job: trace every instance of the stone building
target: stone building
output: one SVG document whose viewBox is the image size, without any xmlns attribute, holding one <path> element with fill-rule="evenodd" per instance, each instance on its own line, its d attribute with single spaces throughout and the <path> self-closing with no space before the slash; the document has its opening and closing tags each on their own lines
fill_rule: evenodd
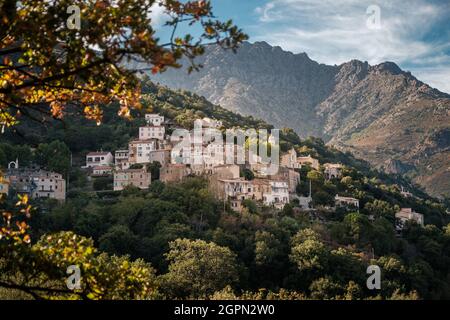
<svg viewBox="0 0 450 320">
<path fill-rule="evenodd" d="M 298 157 L 297 159 L 297 163 L 300 165 L 309 165 L 316 170 L 319 170 L 320 164 L 318 160 L 309 155 L 305 157 Z"/>
<path fill-rule="evenodd" d="M 146 171 L 145 167 L 140 169 L 133 169 L 117 170 L 114 174 L 114 191 L 119 191 L 123 190 L 126 186 L 133 186 L 142 189 L 148 189 L 151 183 L 151 173 Z"/>
<path fill-rule="evenodd" d="M 424 215 L 420 213 L 415 212 L 410 208 L 401 208 L 401 210 L 395 214 L 395 217 L 397 221 L 396 226 L 397 231 L 399 231 L 403 229 L 407 221 L 411 221 L 416 223 L 422 226 L 424 226 Z"/>
<path fill-rule="evenodd" d="M 150 151 L 149 156 L 149 161 L 150 163 L 154 162 L 158 162 L 163 166 L 170 163 L 171 162 L 170 158 L 171 150 L 170 148 L 164 148 L 166 149 L 161 149 Z"/>
<path fill-rule="evenodd" d="M 9 180 L 9 188 L 14 190 L 20 194 L 27 194 L 31 198 L 48 198 L 60 201 L 64 201 L 66 197 L 66 183 L 61 174 L 38 169 L 24 168 L 19 168 L 17 169 L 8 169 L 6 176 Z"/>
<path fill-rule="evenodd" d="M 184 178 L 190 174 L 191 174 L 191 170 L 190 169 L 187 165 L 183 164 L 177 164 L 167 163 L 162 167 L 160 169 L 160 181 L 164 182 L 165 183 L 177 182 L 181 182 Z"/>
<path fill-rule="evenodd" d="M 270 180 L 278 180 L 287 182 L 288 186 L 289 193 L 295 193 L 296 191 L 297 186 L 300 182 L 300 173 L 294 170 L 287 167 L 280 167 L 277 174 L 269 177 Z"/>
<path fill-rule="evenodd" d="M 339 178 L 342 176 L 342 170 L 343 166 L 341 164 L 327 163 L 325 164 L 324 165 L 324 173 L 325 179 L 329 180 Z"/>
<path fill-rule="evenodd" d="M 281 155 L 280 160 L 280 165 L 283 167 L 285 167 L 293 169 L 297 169 L 301 167 L 301 166 L 297 160 L 297 153 L 293 147 L 291 150 L 290 150 L 285 154 Z"/>
</svg>

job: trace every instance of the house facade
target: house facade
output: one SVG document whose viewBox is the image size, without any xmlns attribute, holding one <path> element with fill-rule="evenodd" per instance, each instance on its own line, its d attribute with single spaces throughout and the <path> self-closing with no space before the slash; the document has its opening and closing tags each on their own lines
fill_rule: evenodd
<svg viewBox="0 0 450 320">
<path fill-rule="evenodd" d="M 7 177 L 10 182 L 9 188 L 14 190 L 20 194 L 27 194 L 32 198 L 48 198 L 60 201 L 64 201 L 66 196 L 66 183 L 61 174 L 42 170 L 26 169 L 10 169 L 7 173 Z"/>
<path fill-rule="evenodd" d="M 128 160 L 130 164 L 141 164 L 150 163 L 150 152 L 157 150 L 157 144 L 155 139 L 150 140 L 136 140 L 129 142 L 129 151 Z"/>
<path fill-rule="evenodd" d="M 133 186 L 142 189 L 148 189 L 151 183 L 151 173 L 144 168 L 140 169 L 133 169 L 119 170 L 114 173 L 114 191 L 119 191 L 123 190 L 126 186 Z"/>
<path fill-rule="evenodd" d="M 144 140 L 153 139 L 164 140 L 165 134 L 165 127 L 163 126 L 147 126 L 143 127 L 139 127 L 139 140 Z"/>
<path fill-rule="evenodd" d="M 301 166 L 297 161 L 297 153 L 293 147 L 292 149 L 287 152 L 287 153 L 282 155 L 280 158 L 280 164 L 281 166 L 293 169 L 297 169 L 301 167 Z"/>
<path fill-rule="evenodd" d="M 339 178 L 342 176 L 342 170 L 343 166 L 341 164 L 327 163 L 325 164 L 324 165 L 324 173 L 325 179 L 329 180 Z"/>
<path fill-rule="evenodd" d="M 214 174 L 223 179 L 238 179 L 240 175 L 240 168 L 238 165 L 230 164 L 222 164 L 224 165 L 219 165 L 212 168 L 212 174 Z"/>
<path fill-rule="evenodd" d="M 289 193 L 295 193 L 296 191 L 297 186 L 300 182 L 300 173 L 288 167 L 280 167 L 277 174 L 269 177 L 272 180 L 279 180 L 287 182 L 288 186 L 288 189 Z"/>
<path fill-rule="evenodd" d="M 213 177 L 210 182 L 210 186 L 219 199 L 229 201 L 233 210 L 240 212 L 242 208 L 242 201 L 247 200 L 251 200 L 259 202 L 267 206 L 272 206 L 278 209 L 282 209 L 289 201 L 288 183 L 281 181 L 273 181 L 266 179 L 262 179 L 246 180 L 242 178 L 232 179 L 222 179 Z"/>
<path fill-rule="evenodd" d="M 401 210 L 395 214 L 395 217 L 397 221 L 396 225 L 396 229 L 401 231 L 404 227 L 407 221 L 411 221 L 416 223 L 420 225 L 420 226 L 424 226 L 424 215 L 420 213 L 418 213 L 412 210 L 412 208 L 401 208 Z"/>
<path fill-rule="evenodd" d="M 176 182 L 180 182 L 187 176 L 191 173 L 190 169 L 187 165 L 183 164 L 177 164 L 167 163 L 162 167 L 160 169 L 160 181 L 167 183 Z"/>
<path fill-rule="evenodd" d="M 338 206 L 343 206 L 345 207 L 352 206 L 358 209 L 359 211 L 359 200 L 355 198 L 349 197 L 344 197 L 337 195 L 335 197 L 335 205 Z"/>
<path fill-rule="evenodd" d="M 219 199 L 232 199 L 241 201 L 247 199 L 251 199 L 253 194 L 253 186 L 252 181 L 248 181 L 242 178 L 236 179 L 218 179 L 218 184 L 217 188 L 216 193 Z"/>
<path fill-rule="evenodd" d="M 150 126 L 157 126 L 155 127 L 162 126 L 164 123 L 164 116 L 162 116 L 158 114 L 146 114 L 145 117 L 146 123 Z"/>
<path fill-rule="evenodd" d="M 269 181 L 270 192 L 263 195 L 263 200 L 264 204 L 269 206 L 273 206 L 278 209 L 283 209 L 286 204 L 289 203 L 289 190 L 287 182 L 283 181 Z"/>
<path fill-rule="evenodd" d="M 309 165 L 316 170 L 319 170 L 320 164 L 318 160 L 309 155 L 305 157 L 298 157 L 297 159 L 297 163 L 300 165 Z"/>
<path fill-rule="evenodd" d="M 114 158 L 111 152 L 91 152 L 86 155 L 86 168 L 92 168 L 98 166 L 111 166 L 114 162 Z"/>
<path fill-rule="evenodd" d="M 167 148 L 163 149 L 161 149 L 150 151 L 149 156 L 149 161 L 150 163 L 154 162 L 158 162 L 163 166 L 164 166 L 169 163 L 170 163 L 170 159 L 171 149 Z"/>
<path fill-rule="evenodd" d="M 122 149 L 124 150 L 119 150 L 115 151 L 115 167 L 120 170 L 127 169 L 130 167 L 129 158 L 129 150 L 127 149 Z"/>
</svg>

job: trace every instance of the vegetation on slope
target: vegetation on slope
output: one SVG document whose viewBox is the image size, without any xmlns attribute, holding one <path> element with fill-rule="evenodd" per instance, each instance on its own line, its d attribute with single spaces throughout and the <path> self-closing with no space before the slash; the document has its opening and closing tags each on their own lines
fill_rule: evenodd
<svg viewBox="0 0 450 320">
<path fill-rule="evenodd" d="M 122 192 L 103 191 L 95 192 L 87 190 L 84 173 L 68 164 L 67 146 L 72 152 L 76 165 L 80 165 L 85 152 L 98 149 L 112 150 L 126 146 L 127 139 L 137 135 L 137 128 L 143 121 L 136 112 L 134 121 L 125 122 L 112 112 L 105 112 L 105 123 L 99 127 L 86 123 L 82 120 L 68 118 L 65 123 L 46 128 L 27 126 L 32 145 L 18 145 L 19 137 L 9 137 L 0 145 L 0 160 L 2 165 L 18 156 L 22 161 L 37 162 L 50 169 L 61 172 L 68 171 L 71 181 L 68 200 L 62 205 L 51 201 L 34 203 L 38 208 L 31 220 L 31 240 L 35 240 L 55 232 L 70 231 L 93 240 L 88 246 L 110 255 L 129 256 L 121 259 L 144 259 L 143 268 L 155 269 L 156 275 L 149 273 L 143 278 L 137 277 L 137 285 L 146 284 L 147 291 L 127 294 L 119 291 L 118 296 L 99 294 L 96 298 L 188 298 L 276 298 L 291 299 L 314 298 L 347 299 L 370 298 L 449 298 L 450 227 L 444 204 L 424 194 L 399 177 L 381 174 L 350 155 L 328 147 L 320 139 L 310 138 L 301 141 L 291 129 L 282 130 L 282 148 L 284 152 L 294 146 L 300 154 L 316 156 L 321 162 L 340 162 L 345 165 L 344 176 L 339 180 L 325 181 L 322 172 L 304 166 L 301 173 L 303 183 L 298 188 L 299 195 L 307 192 L 306 178 L 312 182 L 314 206 L 318 209 L 312 214 L 300 211 L 289 205 L 281 212 L 249 203 L 242 214 L 235 213 L 209 193 L 206 181 L 200 178 L 189 178 L 184 183 L 165 185 L 157 181 L 146 191 L 129 188 Z M 264 122 L 234 114 L 210 103 L 203 98 L 186 92 L 175 92 L 146 82 L 142 113 L 152 110 L 161 113 L 183 126 L 190 127 L 197 117 L 209 116 L 222 120 L 228 126 L 272 128 Z M 401 207 L 410 207 L 425 215 L 425 228 L 411 224 L 400 239 L 395 236 L 394 213 Z M 331 210 L 327 209 L 336 193 L 360 198 L 361 212 L 345 209 Z M 382 291 L 370 291 L 365 287 L 366 267 L 370 264 L 378 264 L 382 270 Z M 46 278 L 45 285 L 56 283 L 60 287 L 65 282 L 64 271 Z M 400 194 L 399 185 L 408 186 L 417 197 L 405 198 Z M 13 263 L 3 277 L 10 277 L 13 270 L 21 270 Z M 1 293 L 7 296 L 18 294 L 8 290 Z M 55 159 L 49 151 L 53 149 L 60 159 Z M 57 138 L 59 142 L 48 142 L 48 137 Z M 376 217 L 374 222 L 369 221 L 369 215 Z M 11 258 L 4 253 L 3 259 Z"/>
</svg>

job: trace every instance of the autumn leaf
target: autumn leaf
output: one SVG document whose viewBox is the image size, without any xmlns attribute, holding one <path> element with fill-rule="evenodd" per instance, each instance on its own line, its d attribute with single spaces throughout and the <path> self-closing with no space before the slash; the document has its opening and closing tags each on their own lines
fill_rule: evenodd
<svg viewBox="0 0 450 320">
<path fill-rule="evenodd" d="M 51 1 L 27 0 L 21 2 L 7 18 L 4 14 L 0 23 L 0 30 L 7 30 L 7 34 L 3 35 L 0 47 L 13 50 L 15 58 L 0 54 L 1 61 L 9 70 L 0 72 L 0 126 L 3 131 L 18 124 L 18 114 L 28 118 L 31 110 L 41 113 L 43 122 L 51 118 L 63 119 L 65 107 L 73 106 L 80 109 L 86 117 L 100 124 L 102 116 L 100 109 L 127 96 L 132 97 L 140 80 L 136 74 L 142 70 L 127 70 L 124 62 L 136 59 L 148 63 L 152 74 L 162 73 L 169 68 L 178 68 L 180 59 L 184 57 L 188 59 L 194 71 L 201 67 L 195 63 L 195 58 L 204 53 L 203 43 L 212 41 L 221 47 L 235 49 L 247 36 L 230 22 L 223 22 L 214 19 L 210 1 L 157 1 L 169 18 L 164 27 L 176 32 L 176 25 L 181 20 L 194 31 L 197 25 L 205 30 L 205 34 L 196 39 L 188 33 L 175 35 L 173 43 L 163 44 L 155 34 L 154 23 L 151 18 L 152 6 L 143 7 L 136 11 L 138 1 L 125 0 L 115 3 L 104 0 L 78 2 L 82 15 L 82 28 L 78 31 L 70 31 L 60 27 L 66 25 L 66 15 L 49 15 L 48 12 L 64 12 L 74 2 L 69 0 Z M 139 100 L 130 98 L 127 107 L 131 110 L 140 107 Z M 128 117 L 129 111 L 125 108 L 117 112 Z M 78 33 L 83 34 L 83 41 L 73 36 Z M 101 54 L 94 52 L 93 48 L 101 48 Z M 39 32 L 29 26 L 39 25 Z"/>
<path fill-rule="evenodd" d="M 207 34 L 212 35 L 216 33 L 214 28 L 210 26 L 207 26 L 206 29 L 205 28 Z"/>
</svg>

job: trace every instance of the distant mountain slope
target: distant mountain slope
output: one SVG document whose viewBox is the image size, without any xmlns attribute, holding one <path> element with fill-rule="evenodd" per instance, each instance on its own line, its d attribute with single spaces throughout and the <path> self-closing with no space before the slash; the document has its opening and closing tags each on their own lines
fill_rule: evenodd
<svg viewBox="0 0 450 320">
<path fill-rule="evenodd" d="M 189 75 L 185 72 L 178 70 L 171 70 L 153 79 L 169 87 L 179 89 L 186 89 L 205 96 L 209 100 L 230 110 L 270 121 L 273 125 L 291 127 L 303 136 L 312 135 L 316 136 L 321 135 L 322 131 L 317 125 L 316 106 L 331 94 L 334 86 L 334 78 L 338 70 L 334 67 L 320 64 L 308 58 L 306 54 L 295 55 L 278 47 L 271 48 L 268 44 L 261 42 L 253 45 L 246 43 L 239 49 L 236 55 L 216 47 L 209 48 L 207 52 L 198 62 L 205 66 L 199 73 L 195 72 Z"/>
<path fill-rule="evenodd" d="M 408 175 L 435 195 L 450 195 L 450 96 L 426 85 L 407 72 L 402 71 L 395 63 L 387 62 L 374 66 L 355 60 L 336 66 L 320 64 L 310 59 L 305 53 L 293 54 L 263 42 L 246 43 L 234 54 L 212 46 L 199 61 L 204 67 L 200 72 L 189 75 L 183 70 L 171 70 L 152 79 L 172 88 L 186 89 L 204 96 L 211 101 L 233 111 L 263 119 L 279 127 L 292 127 L 303 137 L 311 135 L 322 137 L 329 143 L 350 151 L 380 168 Z"/>
</svg>

